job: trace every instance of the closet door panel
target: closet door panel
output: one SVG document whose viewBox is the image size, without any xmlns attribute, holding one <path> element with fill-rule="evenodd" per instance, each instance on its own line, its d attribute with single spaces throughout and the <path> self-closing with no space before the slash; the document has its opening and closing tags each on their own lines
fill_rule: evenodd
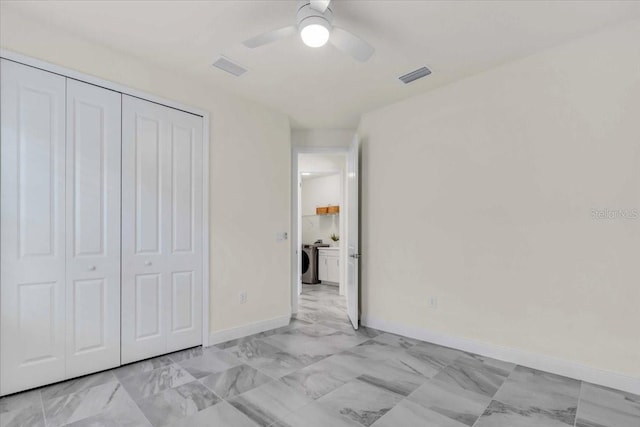
<svg viewBox="0 0 640 427">
<path fill-rule="evenodd" d="M 65 78 L 54 74 L 1 59 L 1 119 L 2 127 L 0 157 L 1 161 L 0 298 L 0 345 L 1 351 L 0 374 L 2 378 L 0 394 L 6 394 L 64 379 L 65 373 L 65 122 Z"/>
<path fill-rule="evenodd" d="M 175 253 L 191 253 L 195 252 L 194 243 L 194 229 L 195 221 L 194 214 L 196 210 L 194 204 L 197 199 L 195 192 L 196 171 L 197 167 L 195 157 L 198 150 L 193 129 L 172 123 L 171 147 L 172 151 L 172 227 L 171 240 L 172 244 L 171 251 Z"/>
<path fill-rule="evenodd" d="M 122 362 L 126 363 L 184 348 L 201 344 L 202 316 L 202 118 L 132 97 L 123 96 L 123 235 Z"/>
<path fill-rule="evenodd" d="M 171 260 L 171 304 L 168 311 L 170 314 L 167 347 L 169 351 L 197 345 L 202 342 L 202 220 L 202 118 L 176 110 L 169 110 L 171 157 L 171 203 L 170 212 L 171 222 L 169 255 Z"/>
<path fill-rule="evenodd" d="M 170 287 L 169 262 L 165 248 L 168 243 L 167 235 L 169 217 L 167 213 L 170 202 L 170 171 L 168 164 L 170 157 L 168 117 L 167 107 L 123 95 L 122 214 L 122 363 L 127 363 L 165 353 L 168 324 L 166 314 Z"/>
<path fill-rule="evenodd" d="M 135 340 L 142 341 L 154 338 L 162 338 L 163 327 L 162 323 L 163 311 L 162 312 L 164 298 L 161 274 L 139 274 L 135 276 L 135 310 L 134 314 L 135 324 Z"/>
<path fill-rule="evenodd" d="M 103 88 L 69 79 L 67 83 L 67 258 L 67 376 L 71 377 L 118 366 L 120 362 L 120 256 L 121 94 Z"/>
<path fill-rule="evenodd" d="M 161 162 L 164 158 L 160 153 L 160 132 L 165 128 L 160 118 L 146 117 L 140 113 L 135 119 L 135 209 L 135 234 L 136 242 L 135 253 L 140 254 L 161 254 L 161 204 L 162 200 L 160 192 L 162 180 L 161 173 L 162 167 Z"/>
</svg>

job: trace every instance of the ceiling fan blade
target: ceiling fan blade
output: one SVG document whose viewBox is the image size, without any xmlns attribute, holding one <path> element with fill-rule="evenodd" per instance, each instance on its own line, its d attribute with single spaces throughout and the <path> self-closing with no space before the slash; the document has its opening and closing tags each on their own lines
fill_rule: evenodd
<svg viewBox="0 0 640 427">
<path fill-rule="evenodd" d="M 331 0 L 310 0 L 310 7 L 315 10 L 320 12 L 323 13 L 325 12 L 329 5 Z"/>
<path fill-rule="evenodd" d="M 293 26 L 289 26 L 264 33 L 244 41 L 243 43 L 246 47 L 250 48 L 254 48 L 262 46 L 273 42 L 280 39 L 288 37 L 297 33 L 297 28 Z"/>
<path fill-rule="evenodd" d="M 373 54 L 375 50 L 373 47 L 363 40 L 351 33 L 338 27 L 333 27 L 329 41 L 336 47 L 345 53 L 348 54 L 358 61 L 363 62 L 367 61 Z"/>
</svg>

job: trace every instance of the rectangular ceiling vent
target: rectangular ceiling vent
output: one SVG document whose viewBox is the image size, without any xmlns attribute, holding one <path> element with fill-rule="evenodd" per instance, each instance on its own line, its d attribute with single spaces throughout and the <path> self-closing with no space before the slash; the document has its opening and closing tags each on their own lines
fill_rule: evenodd
<svg viewBox="0 0 640 427">
<path fill-rule="evenodd" d="M 431 74 L 431 70 L 425 66 L 399 77 L 400 80 L 405 84 L 411 83 L 412 82 L 418 79 L 422 78 Z"/>
<path fill-rule="evenodd" d="M 217 68 L 218 68 L 235 76 L 240 76 L 248 70 L 244 67 L 221 55 L 212 65 Z"/>
</svg>

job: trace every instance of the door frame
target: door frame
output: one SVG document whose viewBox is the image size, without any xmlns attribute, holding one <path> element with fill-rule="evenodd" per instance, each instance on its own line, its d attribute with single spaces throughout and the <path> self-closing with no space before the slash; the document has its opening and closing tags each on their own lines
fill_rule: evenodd
<svg viewBox="0 0 640 427">
<path fill-rule="evenodd" d="M 203 182 L 202 202 L 203 206 L 203 231 L 202 235 L 203 241 L 202 320 L 202 347 L 209 347 L 209 317 L 210 271 L 209 261 L 210 245 L 209 199 L 210 129 L 211 116 L 209 112 L 121 84 L 87 74 L 65 67 L 5 49 L 0 49 L 0 57 L 8 60 L 80 81 L 142 99 L 202 117 L 203 121 L 203 172 L 202 176 Z"/>
<path fill-rule="evenodd" d="M 349 147 L 332 146 L 328 147 L 310 146 L 292 146 L 291 164 L 291 264 L 291 299 L 290 303 L 292 315 L 298 313 L 298 288 L 301 282 L 300 270 L 301 262 L 301 255 L 300 251 L 301 243 L 301 213 L 299 209 L 300 197 L 300 174 L 298 162 L 299 154 L 344 155 L 346 163 L 349 152 Z M 344 195 L 344 186 L 345 174 L 341 173 L 341 179 L 343 198 L 343 203 L 347 203 L 346 193 Z M 345 280 L 345 274 L 342 274 L 344 267 L 342 251 L 341 252 L 340 261 L 341 269 L 341 281 Z M 341 243 L 341 249 L 343 248 L 343 243 Z"/>
</svg>

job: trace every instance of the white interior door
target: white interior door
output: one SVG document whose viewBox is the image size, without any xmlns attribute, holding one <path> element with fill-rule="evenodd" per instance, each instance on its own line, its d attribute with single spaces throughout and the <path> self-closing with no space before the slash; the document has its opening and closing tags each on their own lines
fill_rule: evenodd
<svg viewBox="0 0 640 427">
<path fill-rule="evenodd" d="M 69 79 L 67 83 L 66 208 L 66 276 L 67 280 L 66 299 L 66 361 L 67 377 L 73 377 L 120 365 L 120 254 L 121 94 L 92 85 Z"/>
<path fill-rule="evenodd" d="M 359 259 L 360 255 L 359 250 L 359 141 L 357 135 L 352 142 L 348 155 L 347 170 L 348 203 L 347 208 L 347 249 L 348 253 L 347 272 L 347 285 L 346 289 L 347 307 L 348 316 L 352 323 L 354 329 L 358 329 L 359 323 Z"/>
<path fill-rule="evenodd" d="M 65 115 L 65 77 L 2 59 L 0 64 L 1 86 L 1 190 L 0 331 L 1 341 L 0 394 L 5 394 L 61 380 L 65 378 Z"/>
<path fill-rule="evenodd" d="M 302 292 L 302 221 L 302 188 L 301 190 L 302 183 L 299 171 L 297 174 L 297 243 L 296 247 L 297 259 L 297 273 L 296 277 L 297 293 L 295 300 L 295 311 L 297 314 L 298 308 L 298 299 Z"/>
<path fill-rule="evenodd" d="M 123 94 L 122 216 L 122 362 L 127 363 L 184 348 L 201 344 L 202 317 L 202 118 Z"/>
</svg>

